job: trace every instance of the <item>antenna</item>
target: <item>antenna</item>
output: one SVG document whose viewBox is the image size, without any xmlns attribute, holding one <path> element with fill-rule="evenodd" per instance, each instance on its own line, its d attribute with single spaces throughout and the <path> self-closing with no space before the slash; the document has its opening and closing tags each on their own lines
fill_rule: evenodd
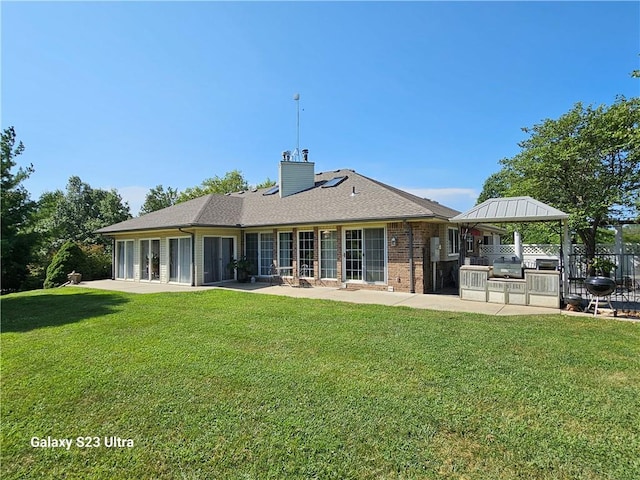
<svg viewBox="0 0 640 480">
<path fill-rule="evenodd" d="M 300 112 L 299 105 L 300 95 L 299 93 L 295 93 L 293 97 L 293 99 L 296 103 L 297 109 L 297 139 L 296 148 L 293 156 L 295 161 L 296 157 L 299 162 L 300 158 L 300 151 L 299 147 L 300 139 Z"/>
</svg>

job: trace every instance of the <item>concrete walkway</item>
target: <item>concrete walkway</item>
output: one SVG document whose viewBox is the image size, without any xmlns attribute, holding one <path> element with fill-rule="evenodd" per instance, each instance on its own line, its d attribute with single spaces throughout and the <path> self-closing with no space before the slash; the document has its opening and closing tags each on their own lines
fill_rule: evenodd
<svg viewBox="0 0 640 480">
<path fill-rule="evenodd" d="M 116 280 L 96 280 L 98 281 L 83 282 L 78 286 L 82 287 L 142 294 L 165 292 L 188 292 L 217 289 L 241 291 L 262 294 L 279 295 L 300 298 L 311 298 L 365 304 L 377 304 L 391 306 L 400 306 L 443 311 L 466 312 L 493 315 L 529 315 L 556 314 L 561 313 L 559 309 L 525 306 L 496 304 L 461 300 L 458 296 L 450 295 L 424 294 L 416 294 L 397 292 L 343 289 L 327 287 L 315 287 L 303 288 L 284 285 L 271 286 L 265 283 L 244 284 L 236 283 L 230 283 L 223 286 L 206 286 L 196 287 L 168 284 L 120 281 Z"/>
</svg>

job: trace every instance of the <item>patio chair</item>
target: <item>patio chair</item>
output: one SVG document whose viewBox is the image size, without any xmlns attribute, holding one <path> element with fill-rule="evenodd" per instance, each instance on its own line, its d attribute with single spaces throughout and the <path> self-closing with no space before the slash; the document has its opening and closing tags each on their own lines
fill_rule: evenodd
<svg viewBox="0 0 640 480">
<path fill-rule="evenodd" d="M 275 284 L 279 285 L 282 283 L 282 279 L 278 268 L 275 261 L 271 264 L 271 266 L 269 270 L 269 277 L 270 285 L 274 285 L 274 282 L 278 282 Z"/>
</svg>

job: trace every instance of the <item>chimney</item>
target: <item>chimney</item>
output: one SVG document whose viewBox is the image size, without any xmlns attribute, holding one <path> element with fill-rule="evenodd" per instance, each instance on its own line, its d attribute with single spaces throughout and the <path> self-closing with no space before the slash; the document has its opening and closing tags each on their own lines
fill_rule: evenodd
<svg viewBox="0 0 640 480">
<path fill-rule="evenodd" d="M 279 166 L 279 194 L 281 198 L 312 188 L 315 184 L 315 164 L 308 161 L 308 148 L 302 151 L 304 161 L 293 161 L 289 152 L 283 152 L 283 158 Z"/>
</svg>

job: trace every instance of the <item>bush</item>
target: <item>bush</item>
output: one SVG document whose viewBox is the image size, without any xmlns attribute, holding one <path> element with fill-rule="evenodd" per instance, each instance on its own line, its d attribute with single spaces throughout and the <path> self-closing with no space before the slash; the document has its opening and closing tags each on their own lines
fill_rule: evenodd
<svg viewBox="0 0 640 480">
<path fill-rule="evenodd" d="M 85 279 L 90 279 L 91 275 L 90 266 L 85 252 L 75 243 L 68 241 L 62 246 L 54 256 L 50 265 L 48 266 L 46 278 L 44 284 L 44 288 L 55 288 L 69 281 L 67 275 L 73 271 L 81 273 Z"/>
<path fill-rule="evenodd" d="M 112 258 L 110 253 L 106 251 L 104 247 L 100 245 L 90 245 L 81 247 L 86 254 L 88 265 L 88 275 L 86 278 L 83 271 L 79 273 L 83 273 L 83 279 L 90 280 L 106 279 L 111 278 Z"/>
</svg>

